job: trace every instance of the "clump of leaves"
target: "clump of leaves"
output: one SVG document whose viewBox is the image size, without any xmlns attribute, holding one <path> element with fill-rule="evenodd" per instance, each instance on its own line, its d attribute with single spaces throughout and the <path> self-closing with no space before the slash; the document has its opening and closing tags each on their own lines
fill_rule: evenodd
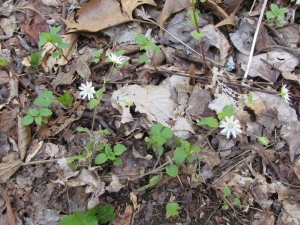
<svg viewBox="0 0 300 225">
<path fill-rule="evenodd" d="M 30 58 L 30 64 L 33 68 L 37 69 L 40 62 L 42 56 L 42 52 L 32 52 Z"/>
<path fill-rule="evenodd" d="M 34 104 L 34 105 L 43 107 L 39 109 L 40 110 L 31 108 L 28 110 L 28 114 L 21 120 L 21 125 L 23 126 L 32 124 L 34 121 L 39 125 L 41 125 L 43 123 L 47 124 L 48 122 L 48 117 L 52 115 L 52 111 L 48 108 L 54 100 L 53 98 L 52 91 L 44 91 L 40 96 L 35 99 Z"/>
<path fill-rule="evenodd" d="M 59 225 L 68 225 L 72 224 L 73 225 L 98 225 L 98 223 L 103 224 L 105 224 L 112 221 L 115 217 L 114 208 L 112 205 L 107 205 L 103 206 L 100 206 L 102 207 L 97 206 L 91 209 L 86 212 L 78 211 L 75 212 L 71 215 L 67 215 L 62 218 L 59 222 Z"/>
<path fill-rule="evenodd" d="M 149 40 L 148 41 L 144 34 L 136 34 L 135 39 L 136 42 L 141 46 L 140 49 L 140 50 L 144 50 L 148 51 L 152 62 L 153 55 L 154 53 L 158 53 L 162 51 L 161 50 L 160 47 L 155 44 L 151 39 Z M 140 55 L 142 56 L 139 56 L 139 62 L 142 63 L 146 62 L 148 60 L 148 56 L 144 55 Z"/>
<path fill-rule="evenodd" d="M 272 26 L 283 27 L 284 23 L 283 23 L 285 15 L 284 14 L 289 12 L 290 11 L 286 8 L 280 8 L 275 4 L 271 4 L 270 9 L 272 10 L 266 12 L 266 18 L 270 21 L 269 26 Z"/>
<path fill-rule="evenodd" d="M 164 149 L 163 145 L 168 142 L 167 141 L 173 137 L 173 131 L 169 128 L 163 126 L 162 124 L 158 123 L 158 124 L 151 126 L 151 129 L 152 135 L 149 135 L 151 136 L 145 138 L 145 140 L 147 143 L 147 149 L 148 149 L 152 148 L 154 152 L 158 155 L 158 160 L 159 160 L 164 151 Z"/>
<path fill-rule="evenodd" d="M 175 216 L 179 214 L 178 210 L 179 206 L 177 203 L 168 203 L 166 206 L 166 210 L 171 216 Z"/>
<path fill-rule="evenodd" d="M 115 145 L 112 150 L 109 144 L 105 145 L 96 146 L 95 150 L 98 151 L 103 151 L 102 153 L 98 154 L 95 160 L 95 163 L 98 164 L 102 164 L 109 160 L 112 160 L 114 165 L 120 165 L 122 162 L 121 158 L 119 157 L 123 152 L 127 150 L 127 149 L 124 145 L 120 144 Z"/>
<path fill-rule="evenodd" d="M 100 60 L 100 58 L 103 53 L 103 49 L 99 49 L 98 51 L 93 52 L 94 60 L 93 59 L 94 63 L 98 63 Z"/>
<path fill-rule="evenodd" d="M 53 27 L 51 28 L 49 33 L 41 32 L 39 36 L 40 40 L 38 44 L 39 47 L 41 47 L 48 42 L 52 44 L 55 48 L 56 50 L 57 51 L 53 52 L 52 57 L 55 58 L 61 55 L 62 55 L 62 49 L 66 49 L 70 47 L 70 45 L 69 44 L 64 42 L 61 36 L 57 34 L 61 29 L 61 26 L 57 26 L 59 27 Z"/>
<path fill-rule="evenodd" d="M 55 98 L 57 99 L 55 100 L 57 100 L 65 106 L 67 107 L 71 105 L 73 101 L 74 98 L 71 96 L 70 91 L 66 91 L 63 96 Z"/>
<path fill-rule="evenodd" d="M 231 191 L 229 187 L 227 186 L 225 186 L 223 190 L 225 198 L 226 198 L 226 202 L 225 200 L 222 207 L 223 210 L 227 210 L 229 209 L 228 204 L 228 202 L 227 202 L 231 195 Z M 233 204 L 238 205 L 236 206 L 240 206 L 241 204 L 241 202 L 239 198 L 233 198 Z"/>
</svg>

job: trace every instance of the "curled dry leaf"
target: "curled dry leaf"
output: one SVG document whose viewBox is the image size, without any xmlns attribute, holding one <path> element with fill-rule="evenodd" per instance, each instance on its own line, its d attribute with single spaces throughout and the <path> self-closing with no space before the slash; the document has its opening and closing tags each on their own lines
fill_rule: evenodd
<svg viewBox="0 0 300 225">
<path fill-rule="evenodd" d="M 43 144 L 43 141 L 42 141 L 38 143 L 33 146 L 26 158 L 25 162 L 30 162 L 32 158 L 36 155 L 41 148 Z"/>
<path fill-rule="evenodd" d="M 31 132 L 29 126 L 22 126 L 21 123 L 21 119 L 22 119 L 19 115 L 18 118 L 18 146 L 19 150 L 20 158 L 22 161 L 24 159 L 27 151 L 27 149 L 30 143 L 31 139 Z"/>
</svg>

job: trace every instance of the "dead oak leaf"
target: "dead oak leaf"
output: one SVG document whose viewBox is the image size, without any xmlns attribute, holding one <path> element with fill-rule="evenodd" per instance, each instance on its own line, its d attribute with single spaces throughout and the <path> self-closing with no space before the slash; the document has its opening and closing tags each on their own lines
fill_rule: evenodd
<svg viewBox="0 0 300 225">
<path fill-rule="evenodd" d="M 70 32 L 81 31 L 97 32 L 106 28 L 114 26 L 131 21 L 132 19 L 132 12 L 136 6 L 146 3 L 147 4 L 157 5 L 153 0 L 140 0 L 142 1 L 137 0 L 131 1 L 127 0 L 123 0 L 122 4 L 126 13 L 122 12 L 120 5 L 117 0 L 92 0 L 87 3 L 81 5 L 81 9 L 78 10 L 76 14 L 77 19 L 76 22 L 62 19 L 65 23 L 70 29 Z"/>
</svg>

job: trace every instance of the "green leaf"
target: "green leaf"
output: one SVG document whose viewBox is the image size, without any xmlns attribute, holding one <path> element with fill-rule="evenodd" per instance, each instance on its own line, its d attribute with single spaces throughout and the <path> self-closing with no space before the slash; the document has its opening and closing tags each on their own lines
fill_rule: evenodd
<svg viewBox="0 0 300 225">
<path fill-rule="evenodd" d="M 71 46 L 67 43 L 62 41 L 58 43 L 57 47 L 61 49 L 66 49 L 70 47 Z"/>
<path fill-rule="evenodd" d="M 165 149 L 161 146 L 157 146 L 156 148 L 155 146 L 155 149 L 159 157 L 163 154 L 164 150 Z"/>
<path fill-rule="evenodd" d="M 115 159 L 115 156 L 110 146 L 108 145 L 106 145 L 105 148 L 105 152 L 108 158 L 108 159 L 113 160 Z"/>
<path fill-rule="evenodd" d="M 85 161 L 87 157 L 80 155 L 72 157 L 69 158 L 66 158 L 66 162 L 69 164 L 75 161 L 75 160 L 84 161 Z"/>
<path fill-rule="evenodd" d="M 193 10 L 191 8 L 189 11 L 188 9 L 187 16 L 187 22 L 193 26 L 195 29 L 196 27 L 197 26 L 198 26 L 195 22 Z M 196 11 L 195 14 L 196 21 L 198 22 L 200 18 L 199 17 L 199 16 L 198 12 L 200 11 Z"/>
<path fill-rule="evenodd" d="M 110 204 L 103 206 L 99 207 L 99 209 L 97 211 L 97 218 L 101 224 L 104 224 L 110 222 L 115 219 L 114 207 L 111 205 Z"/>
<path fill-rule="evenodd" d="M 195 160 L 194 159 L 193 155 L 189 155 L 185 158 L 187 159 L 189 163 L 191 163 Z"/>
<path fill-rule="evenodd" d="M 198 126 L 207 125 L 212 128 L 215 128 L 219 126 L 219 123 L 218 122 L 215 118 L 211 117 L 207 117 L 202 119 L 200 119 L 202 120 L 197 123 Z"/>
<path fill-rule="evenodd" d="M 145 35 L 141 34 L 136 34 L 135 37 L 135 41 L 140 45 L 145 45 L 147 43 L 147 39 L 146 39 Z"/>
<path fill-rule="evenodd" d="M 42 34 L 41 32 L 39 36 L 39 40 L 38 47 L 40 48 L 46 43 L 48 42 L 46 33 L 42 32 Z"/>
<path fill-rule="evenodd" d="M 114 54 L 118 56 L 122 56 L 125 52 L 125 50 L 122 50 L 122 49 L 118 51 L 114 53 Z"/>
<path fill-rule="evenodd" d="M 271 7 L 272 12 L 277 15 L 280 11 L 278 6 L 275 4 L 271 4 L 270 9 Z"/>
<path fill-rule="evenodd" d="M 32 124 L 34 120 L 34 116 L 33 118 L 31 115 L 26 115 L 23 119 L 22 117 L 21 124 L 23 126 L 24 126 Z"/>
<path fill-rule="evenodd" d="M 241 203 L 241 202 L 239 198 L 234 198 L 233 204 L 234 203 L 235 205 L 239 205 L 240 207 Z"/>
<path fill-rule="evenodd" d="M 139 63 L 143 63 L 147 61 L 148 60 L 148 56 L 144 55 L 140 55 L 138 59 Z"/>
<path fill-rule="evenodd" d="M 62 55 L 62 52 L 60 51 L 56 52 L 53 52 L 52 55 L 53 58 L 57 58 L 58 56 Z"/>
<path fill-rule="evenodd" d="M 151 126 L 151 131 L 154 133 L 152 134 L 156 134 L 159 135 L 161 132 L 163 128 L 163 125 L 159 123 L 158 124 Z"/>
<path fill-rule="evenodd" d="M 50 32 L 49 33 L 53 36 L 57 34 L 61 29 L 61 26 L 57 26 L 59 27 L 52 27 L 50 28 Z"/>
<path fill-rule="evenodd" d="M 224 119 L 226 116 L 229 118 L 233 115 L 233 105 L 231 104 L 232 105 L 227 105 L 223 108 L 221 112 L 217 113 L 220 120 Z"/>
<path fill-rule="evenodd" d="M 108 159 L 107 155 L 105 153 L 102 153 L 98 154 L 95 160 L 96 165 L 97 164 L 101 164 L 105 163 Z"/>
<path fill-rule="evenodd" d="M 190 152 L 200 152 L 200 150 L 201 150 L 199 146 L 192 146 L 190 150 Z"/>
<path fill-rule="evenodd" d="M 119 156 L 120 155 L 125 151 L 128 149 L 123 145 L 121 144 L 116 144 L 118 145 L 115 145 L 113 149 L 114 149 L 114 154 Z"/>
<path fill-rule="evenodd" d="M 98 51 L 93 52 L 94 60 L 95 63 L 98 63 L 100 59 L 100 57 L 103 53 L 103 49 L 99 49 Z"/>
<path fill-rule="evenodd" d="M 0 66 L 5 66 L 5 68 L 8 64 L 8 61 L 2 57 L 0 57 Z"/>
<path fill-rule="evenodd" d="M 161 146 L 166 143 L 166 139 L 163 137 L 159 135 L 155 134 L 151 136 L 153 137 L 152 138 L 155 143 L 159 146 Z"/>
<path fill-rule="evenodd" d="M 35 117 L 35 119 L 34 119 L 37 124 L 40 125 L 42 124 L 42 118 L 39 114 L 39 116 Z"/>
<path fill-rule="evenodd" d="M 178 174 L 178 166 L 174 165 L 171 165 L 166 167 L 166 172 L 169 176 L 176 177 Z"/>
<path fill-rule="evenodd" d="M 229 208 L 227 204 L 224 204 L 222 207 L 223 210 L 228 210 Z"/>
<path fill-rule="evenodd" d="M 28 114 L 34 117 L 37 117 L 39 115 L 39 111 L 35 109 L 30 108 L 28 111 Z"/>
<path fill-rule="evenodd" d="M 42 52 L 35 52 L 37 53 L 32 52 L 30 58 L 30 65 L 33 67 L 37 68 L 39 64 L 42 54 Z"/>
<path fill-rule="evenodd" d="M 106 129 L 102 130 L 95 131 L 95 133 L 100 134 L 104 134 L 108 135 L 111 133 Z"/>
<path fill-rule="evenodd" d="M 157 184 L 162 178 L 162 173 L 160 173 L 160 174 L 153 177 L 149 180 L 149 184 L 146 185 L 136 190 L 139 191 L 143 191 L 150 187 L 151 187 Z"/>
<path fill-rule="evenodd" d="M 200 40 L 205 36 L 205 32 L 204 31 L 200 31 L 199 34 L 197 31 L 193 31 L 192 33 L 191 31 L 191 35 L 194 39 L 199 40 Z"/>
<path fill-rule="evenodd" d="M 122 162 L 121 158 L 120 157 L 116 157 L 114 161 L 113 159 L 113 164 L 116 166 L 120 165 Z"/>
<path fill-rule="evenodd" d="M 92 109 L 98 106 L 100 102 L 100 100 L 96 99 L 91 99 L 89 104 L 90 108 L 91 109 Z"/>
<path fill-rule="evenodd" d="M 252 92 L 249 92 L 248 97 L 248 104 L 252 104 L 253 102 L 253 97 Z"/>
<path fill-rule="evenodd" d="M 134 105 L 134 102 L 133 101 L 129 99 L 125 99 L 124 101 L 126 105 L 130 107 Z"/>
<path fill-rule="evenodd" d="M 78 212 L 75 212 L 71 215 L 64 216 L 59 222 L 59 225 L 94 225 L 98 225 L 98 222 L 96 217 L 80 211 L 76 211 Z"/>
<path fill-rule="evenodd" d="M 56 99 L 65 106 L 67 107 L 71 105 L 73 101 L 74 98 L 71 96 L 70 91 L 66 91 L 62 97 L 57 97 Z"/>
<path fill-rule="evenodd" d="M 105 86 L 103 86 L 103 87 L 96 91 L 95 94 L 95 95 L 97 99 L 102 99 L 103 92 L 107 91 L 106 90 Z"/>
<path fill-rule="evenodd" d="M 225 186 L 223 192 L 224 190 L 224 194 L 227 198 L 228 197 L 231 195 L 231 191 L 229 187 Z"/>
<path fill-rule="evenodd" d="M 81 127 L 77 127 L 75 131 L 81 132 L 90 133 L 90 130 L 86 128 Z"/>
<path fill-rule="evenodd" d="M 178 211 L 179 205 L 176 203 L 168 203 L 166 206 L 166 211 L 172 215 L 170 216 L 175 216 L 179 214 Z"/>
<path fill-rule="evenodd" d="M 40 115 L 46 117 L 48 117 L 52 115 L 52 111 L 47 108 L 41 108 L 40 111 Z"/>
<path fill-rule="evenodd" d="M 257 137 L 259 141 L 262 145 L 267 146 L 269 144 L 269 140 L 267 138 L 263 137 Z"/>
<path fill-rule="evenodd" d="M 272 19 L 276 17 L 276 15 L 271 11 L 267 11 L 266 14 L 266 18 L 268 19 Z"/>
<path fill-rule="evenodd" d="M 39 97 L 35 99 L 34 104 L 34 105 L 39 106 L 48 107 L 54 100 L 52 95 L 52 91 L 46 91 L 42 93 Z"/>
<path fill-rule="evenodd" d="M 179 147 L 175 149 L 174 154 L 174 161 L 175 161 L 177 165 L 179 165 L 184 161 L 188 154 L 189 153 L 182 148 L 183 147 Z"/>
<path fill-rule="evenodd" d="M 165 129 L 164 127 L 160 134 L 162 136 L 167 139 L 174 137 L 173 136 L 173 131 L 169 128 L 165 127 Z"/>
</svg>

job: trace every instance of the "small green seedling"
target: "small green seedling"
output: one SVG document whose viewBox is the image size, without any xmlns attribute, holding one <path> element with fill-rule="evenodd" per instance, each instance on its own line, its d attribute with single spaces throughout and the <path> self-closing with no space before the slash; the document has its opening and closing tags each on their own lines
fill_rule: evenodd
<svg viewBox="0 0 300 225">
<path fill-rule="evenodd" d="M 34 105 L 38 106 L 42 106 L 44 108 L 38 109 L 40 110 L 30 108 L 28 111 L 28 113 L 21 121 L 21 125 L 23 126 L 32 124 L 34 121 L 39 125 L 41 125 L 43 123 L 47 124 L 48 122 L 48 117 L 52 115 L 52 111 L 49 109 L 48 108 L 54 100 L 53 98 L 52 91 L 44 91 L 39 97 L 35 99 L 34 104 Z"/>
<path fill-rule="evenodd" d="M 151 39 L 149 40 L 148 41 L 144 34 L 136 34 L 135 39 L 136 42 L 141 46 L 140 49 L 140 50 L 144 50 L 148 51 L 151 59 L 151 62 L 154 54 L 154 53 L 158 53 L 162 51 L 161 50 L 160 47 L 155 44 Z M 146 62 L 148 59 L 149 58 L 145 55 L 141 55 L 139 58 L 139 62 L 142 63 Z"/>
<path fill-rule="evenodd" d="M 66 43 L 63 41 L 61 36 L 57 34 L 60 31 L 61 27 L 61 26 L 57 27 L 53 27 L 51 28 L 49 33 L 41 32 L 39 36 L 40 40 L 38 44 L 39 48 L 41 47 L 48 42 L 52 44 L 55 48 L 56 50 L 52 55 L 53 58 L 55 58 L 61 55 L 62 55 L 62 49 L 66 49 L 70 47 L 71 46 L 67 43 Z M 65 56 L 64 58 L 66 58 Z"/>
<path fill-rule="evenodd" d="M 146 190 L 146 189 L 154 186 L 161 180 L 163 176 L 162 177 L 162 173 L 159 173 L 161 174 L 155 176 L 150 179 L 148 184 L 137 189 L 137 191 L 141 191 L 139 192 Z"/>
<path fill-rule="evenodd" d="M 164 149 L 163 145 L 168 142 L 167 141 L 173 137 L 173 131 L 169 128 L 165 127 L 161 124 L 160 123 L 152 126 L 151 125 L 151 130 L 153 134 L 149 137 L 146 137 L 145 140 L 147 143 L 147 149 L 148 149 L 152 148 L 154 151 L 158 156 L 158 160 L 159 160 L 164 151 Z"/>
<path fill-rule="evenodd" d="M 114 208 L 112 205 L 106 205 L 105 206 L 101 206 L 101 207 L 97 206 L 91 209 L 86 212 L 78 211 L 75 212 L 71 215 L 67 215 L 62 218 L 59 222 L 59 225 L 98 225 L 98 223 L 103 224 L 110 222 L 115 219 L 115 215 Z"/>
<path fill-rule="evenodd" d="M 2 66 L 7 67 L 8 65 L 8 61 L 5 59 L 1 57 L 0 58 L 0 66 Z"/>
<path fill-rule="evenodd" d="M 198 23 L 200 18 L 199 16 L 200 12 L 199 10 L 195 10 L 195 14 L 191 8 L 187 13 L 187 19 L 188 23 L 192 25 L 195 29 L 191 34 L 192 37 L 197 40 L 201 40 L 204 37 L 205 33 L 204 31 L 199 31 L 198 33 L 199 28 L 198 27 Z"/>
<path fill-rule="evenodd" d="M 32 52 L 30 58 L 30 64 L 33 68 L 37 69 L 40 62 L 42 56 L 42 52 L 35 52 L 37 53 Z"/>
<path fill-rule="evenodd" d="M 123 152 L 127 150 L 127 149 L 124 145 L 120 144 L 115 145 L 113 148 L 113 150 L 108 144 L 106 145 L 97 146 L 95 149 L 97 151 L 105 151 L 99 154 L 98 154 L 95 160 L 95 163 L 98 164 L 102 164 L 109 160 L 112 160 L 114 165 L 120 165 L 122 162 L 121 158 L 119 157 Z"/>
<path fill-rule="evenodd" d="M 98 51 L 93 52 L 94 59 L 94 63 L 98 63 L 100 60 L 100 58 L 103 53 L 103 49 L 99 49 Z"/>
<path fill-rule="evenodd" d="M 177 203 L 168 203 L 166 206 L 166 210 L 171 216 L 175 216 L 179 214 L 178 210 L 179 206 Z"/>
<path fill-rule="evenodd" d="M 65 106 L 67 107 L 71 105 L 73 101 L 74 98 L 71 96 L 70 91 L 66 91 L 62 97 L 57 97 L 56 100 L 57 100 Z"/>
<path fill-rule="evenodd" d="M 284 14 L 289 12 L 290 11 L 286 8 L 280 8 L 275 4 L 271 4 L 270 9 L 272 10 L 266 12 L 266 18 L 270 21 L 269 26 L 274 26 L 276 25 L 278 27 L 283 27 L 284 24 L 283 23 L 285 15 Z"/>
<path fill-rule="evenodd" d="M 230 188 L 227 186 L 225 186 L 223 191 L 226 199 L 223 204 L 222 208 L 223 210 L 227 210 L 229 209 L 228 204 L 229 199 L 232 193 L 231 192 Z M 241 204 L 241 202 L 239 198 L 234 198 L 233 200 L 233 204 L 237 205 L 238 206 L 242 205 Z"/>
</svg>

